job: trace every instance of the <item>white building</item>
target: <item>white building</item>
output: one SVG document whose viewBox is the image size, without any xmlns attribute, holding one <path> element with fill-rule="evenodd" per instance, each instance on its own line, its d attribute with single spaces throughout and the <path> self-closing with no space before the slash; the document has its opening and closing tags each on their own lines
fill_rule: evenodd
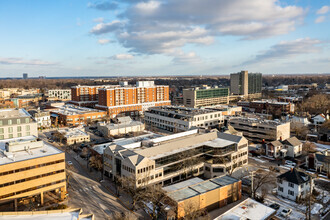
<svg viewBox="0 0 330 220">
<path fill-rule="evenodd" d="M 51 122 L 50 113 L 45 111 L 35 110 L 34 110 L 29 111 L 29 112 L 37 123 L 38 124 L 38 128 L 49 128 L 51 126 Z"/>
<path fill-rule="evenodd" d="M 313 180 L 310 179 L 311 177 L 304 173 L 296 170 L 295 168 L 294 168 L 289 171 L 285 173 L 278 176 L 277 179 L 277 191 L 278 195 L 294 201 L 299 198 L 303 198 L 310 193 L 310 181 L 312 184 L 312 191 L 314 186 Z"/>
<path fill-rule="evenodd" d="M 121 117 L 124 118 L 128 118 L 130 119 L 117 124 L 112 123 L 100 122 L 97 123 L 97 129 L 102 133 L 104 137 L 109 137 L 118 135 L 125 134 L 132 132 L 139 132 L 144 131 L 145 127 L 144 123 L 137 121 L 132 120 L 130 117 Z"/>
<path fill-rule="evenodd" d="M 71 89 L 56 89 L 52 90 L 48 90 L 48 98 L 52 99 L 65 100 L 70 100 L 71 98 Z"/>
<path fill-rule="evenodd" d="M 316 125 L 320 125 L 324 123 L 325 121 L 326 123 L 327 118 L 323 115 L 325 114 L 320 114 L 314 117 L 313 118 L 313 124 Z"/>
<path fill-rule="evenodd" d="M 64 137 L 63 141 L 68 145 L 76 144 L 81 143 L 85 143 L 90 141 L 90 135 L 82 130 L 78 128 L 74 128 L 72 129 L 66 128 L 68 129 L 62 129 L 58 130 Z"/>
<path fill-rule="evenodd" d="M 289 157 L 294 158 L 300 156 L 302 153 L 302 142 L 300 141 L 295 137 L 291 137 L 283 141 L 279 140 L 273 141 L 267 144 L 266 147 L 266 155 L 270 157 L 278 158 L 282 158 Z"/>
</svg>

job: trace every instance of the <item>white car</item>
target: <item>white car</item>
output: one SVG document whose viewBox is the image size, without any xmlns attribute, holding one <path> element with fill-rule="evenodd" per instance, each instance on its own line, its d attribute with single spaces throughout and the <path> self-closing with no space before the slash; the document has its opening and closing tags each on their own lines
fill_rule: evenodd
<svg viewBox="0 0 330 220">
<path fill-rule="evenodd" d="M 281 212 L 281 216 L 285 217 L 290 215 L 292 213 L 292 209 L 283 209 Z"/>
<path fill-rule="evenodd" d="M 293 168 L 296 166 L 296 163 L 292 162 L 293 161 L 286 160 L 285 163 L 285 165 Z"/>
<path fill-rule="evenodd" d="M 68 165 L 72 165 L 73 163 L 70 161 L 67 162 Z"/>
</svg>

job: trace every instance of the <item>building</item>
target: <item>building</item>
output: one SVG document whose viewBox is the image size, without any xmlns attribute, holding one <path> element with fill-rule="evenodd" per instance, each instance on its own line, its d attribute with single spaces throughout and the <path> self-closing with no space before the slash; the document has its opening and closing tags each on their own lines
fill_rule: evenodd
<svg viewBox="0 0 330 220">
<path fill-rule="evenodd" d="M 30 211 L 8 212 L 0 212 L 0 220 L 32 220 L 30 219 L 47 220 L 54 219 L 54 220 L 58 219 L 63 220 L 94 220 L 94 215 L 92 214 L 83 214 L 82 215 L 83 211 L 81 208 L 73 208 L 75 209 L 56 210 L 34 211 Z"/>
<path fill-rule="evenodd" d="M 69 129 L 71 128 L 67 128 L 65 129 L 61 129 L 57 131 L 62 135 L 63 139 L 62 141 L 66 144 L 68 145 L 72 145 L 74 144 L 90 142 L 90 135 L 82 130 L 81 128 L 77 128 Z"/>
<path fill-rule="evenodd" d="M 38 136 L 37 123 L 25 109 L 1 109 L 0 112 L 0 140 L 12 138 L 28 136 L 32 135 L 34 136 Z"/>
<path fill-rule="evenodd" d="M 65 154 L 56 148 L 40 140 L 33 136 L 26 136 L 28 137 L 9 139 L 0 141 L 0 203 L 5 203 L 14 202 L 15 209 L 17 208 L 17 204 L 28 197 L 32 197 L 36 196 L 41 205 L 44 203 L 44 193 L 49 192 L 58 195 L 60 199 L 64 199 L 66 192 Z"/>
<path fill-rule="evenodd" d="M 154 85 L 154 81 L 138 81 L 135 86 L 128 86 L 116 87 L 108 87 L 99 89 L 98 104 L 94 106 L 98 109 L 105 110 L 111 118 L 115 117 L 120 114 L 123 114 L 131 116 L 142 114 L 151 107 L 158 106 L 170 105 L 171 103 L 169 99 L 169 86 L 158 85 Z"/>
<path fill-rule="evenodd" d="M 283 116 L 289 115 L 290 114 L 294 114 L 294 109 L 295 105 L 293 103 L 287 102 L 280 102 L 272 100 L 259 100 L 257 101 L 249 101 L 251 102 L 245 101 L 240 101 L 236 104 L 239 106 L 242 106 L 244 111 L 250 112 L 264 114 L 271 114 L 278 117 Z"/>
<path fill-rule="evenodd" d="M 104 170 L 105 174 L 113 179 L 118 176 L 123 177 L 132 177 L 136 182 L 136 187 L 142 187 L 149 184 L 161 184 L 165 186 L 173 183 L 178 182 L 190 177 L 202 175 L 208 178 L 219 176 L 231 172 L 236 168 L 248 164 L 248 148 L 247 141 L 244 137 L 216 132 L 205 133 L 199 132 L 197 129 L 144 141 L 137 145 L 131 145 L 128 147 L 112 144 L 105 148 L 104 153 Z"/>
<path fill-rule="evenodd" d="M 315 169 L 317 172 L 326 174 L 326 176 L 330 177 L 330 150 L 324 150 L 324 151 L 313 153 L 309 153 L 309 154 L 306 158 L 306 166 L 311 169 Z"/>
<path fill-rule="evenodd" d="M 291 137 L 283 141 L 281 140 L 272 141 L 266 145 L 266 156 L 272 157 L 275 158 L 283 158 L 288 157 L 293 158 L 298 157 L 302 155 L 302 142 L 295 137 Z"/>
<path fill-rule="evenodd" d="M 229 119 L 229 125 L 239 132 L 243 132 L 243 136 L 249 140 L 253 142 L 262 142 L 264 141 L 269 142 L 275 140 L 280 140 L 280 139 L 284 140 L 290 138 L 290 122 L 282 122 L 274 120 L 265 120 L 258 118 L 235 117 Z"/>
<path fill-rule="evenodd" d="M 218 88 L 204 87 L 200 88 L 196 87 L 197 88 L 183 89 L 183 103 L 185 107 L 196 108 L 202 107 L 211 106 L 222 104 L 228 104 L 229 100 L 229 89 L 227 88 Z"/>
<path fill-rule="evenodd" d="M 106 112 L 100 110 L 88 108 L 72 105 L 68 104 L 70 105 L 59 106 L 57 109 L 51 110 L 50 109 L 52 124 L 56 126 L 56 125 L 75 126 L 86 124 L 86 123 L 91 121 L 100 120 L 105 117 L 106 117 Z"/>
<path fill-rule="evenodd" d="M 35 106 L 39 106 L 39 102 L 43 99 L 43 97 L 41 93 L 36 93 L 38 94 L 30 94 L 17 96 L 16 98 L 11 98 L 11 102 L 12 100 L 16 108 L 27 108 Z"/>
<path fill-rule="evenodd" d="M 130 117 L 121 117 L 124 118 L 129 118 L 129 120 L 119 123 L 116 124 L 114 123 L 98 122 L 97 125 L 97 130 L 101 132 L 104 137 L 111 137 L 119 135 L 131 133 L 140 132 L 144 131 L 145 127 L 144 123 L 137 121 L 132 120 Z"/>
<path fill-rule="evenodd" d="M 260 94 L 261 96 L 262 86 L 262 74 L 260 73 L 248 73 L 248 71 L 240 71 L 242 72 L 230 74 L 230 90 L 231 94 L 238 95 L 248 96 L 254 94 Z"/>
<path fill-rule="evenodd" d="M 89 86 L 85 86 L 77 85 L 79 86 L 75 86 L 71 87 L 71 99 L 70 103 L 76 105 L 84 107 L 94 107 L 98 102 L 98 97 L 99 91 L 97 91 L 101 88 L 110 87 L 116 87 L 113 85 L 105 85 Z"/>
<path fill-rule="evenodd" d="M 327 121 L 327 119 L 325 115 L 324 114 L 320 114 L 312 118 L 313 122 L 314 125 L 316 126 L 321 125 Z"/>
<path fill-rule="evenodd" d="M 22 96 L 31 94 L 35 94 L 40 93 L 40 89 L 33 88 L 31 89 L 13 88 L 2 88 L 4 89 L 0 89 L 0 97 L 4 99 L 7 99 L 18 96 Z"/>
<path fill-rule="evenodd" d="M 239 180 L 229 176 L 223 176 L 219 177 L 216 177 L 205 181 L 199 178 L 195 178 L 191 179 L 169 186 L 163 188 L 167 195 L 175 204 L 172 208 L 177 215 L 175 216 L 167 216 L 168 220 L 171 217 L 178 219 L 184 218 L 186 215 L 190 214 L 189 212 L 198 210 L 205 209 L 209 211 L 223 207 L 240 199 L 241 199 L 241 180 Z"/>
<path fill-rule="evenodd" d="M 52 90 L 48 90 L 48 99 L 63 100 L 70 100 L 71 98 L 71 90 L 69 89 L 56 89 Z"/>
<path fill-rule="evenodd" d="M 256 201 L 250 198 L 246 199 L 224 213 L 213 219 L 216 220 L 237 220 L 242 219 L 240 220 L 246 219 L 261 220 L 268 220 L 273 219 L 273 218 L 276 214 L 276 210 Z"/>
<path fill-rule="evenodd" d="M 49 128 L 51 125 L 50 113 L 47 111 L 42 111 L 39 109 L 37 110 L 30 110 L 29 112 L 33 118 L 37 123 L 38 124 L 38 128 Z"/>
<path fill-rule="evenodd" d="M 297 199 L 304 198 L 304 197 L 309 195 L 310 191 L 310 184 L 312 188 L 313 191 L 314 186 L 313 179 L 311 179 L 311 177 L 304 173 L 297 170 L 297 169 L 293 168 L 285 173 L 278 176 L 277 179 L 277 193 L 278 195 L 291 200 L 296 201 Z"/>
<path fill-rule="evenodd" d="M 221 110 L 215 109 L 202 109 L 192 108 L 173 106 L 163 106 L 159 107 L 155 107 L 149 108 L 149 110 L 145 112 L 145 121 L 146 125 L 150 127 L 154 127 L 169 131 L 174 132 L 186 131 L 194 127 L 204 128 L 215 127 L 219 127 L 220 124 L 223 124 L 224 118 Z"/>
<path fill-rule="evenodd" d="M 23 79 L 28 79 L 28 73 L 23 73 Z"/>
</svg>

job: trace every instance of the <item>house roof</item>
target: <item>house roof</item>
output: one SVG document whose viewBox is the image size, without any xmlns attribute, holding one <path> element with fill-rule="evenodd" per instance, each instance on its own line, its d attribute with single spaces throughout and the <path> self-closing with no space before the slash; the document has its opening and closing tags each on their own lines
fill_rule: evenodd
<svg viewBox="0 0 330 220">
<path fill-rule="evenodd" d="M 292 146 L 296 146 L 302 144 L 300 140 L 299 141 L 296 137 L 292 137 L 290 138 L 289 138 L 284 141 L 286 144 L 290 144 Z"/>
<path fill-rule="evenodd" d="M 242 137 L 243 136 L 239 136 L 226 133 L 222 133 L 218 132 L 217 134 L 218 138 L 224 139 L 230 141 L 238 143 L 241 141 Z"/>
<path fill-rule="evenodd" d="M 316 153 L 315 156 L 318 161 L 323 162 L 328 162 L 329 164 L 330 160 L 330 156 L 327 156 L 321 153 Z"/>
<path fill-rule="evenodd" d="M 289 171 L 278 176 L 277 178 L 280 179 L 299 185 L 308 181 L 310 177 L 306 174 L 302 172 L 298 171 L 294 168 L 293 169 Z"/>
<path fill-rule="evenodd" d="M 275 147 L 282 146 L 282 143 L 278 140 L 274 141 L 273 140 L 270 144 L 274 146 Z"/>
</svg>

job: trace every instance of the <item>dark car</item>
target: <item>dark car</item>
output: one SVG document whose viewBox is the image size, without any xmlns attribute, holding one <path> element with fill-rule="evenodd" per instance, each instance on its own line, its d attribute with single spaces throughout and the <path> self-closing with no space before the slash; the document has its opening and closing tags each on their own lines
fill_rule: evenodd
<svg viewBox="0 0 330 220">
<path fill-rule="evenodd" d="M 280 208 L 280 205 L 276 203 L 274 203 L 269 206 L 270 207 L 274 209 L 277 210 Z"/>
</svg>

